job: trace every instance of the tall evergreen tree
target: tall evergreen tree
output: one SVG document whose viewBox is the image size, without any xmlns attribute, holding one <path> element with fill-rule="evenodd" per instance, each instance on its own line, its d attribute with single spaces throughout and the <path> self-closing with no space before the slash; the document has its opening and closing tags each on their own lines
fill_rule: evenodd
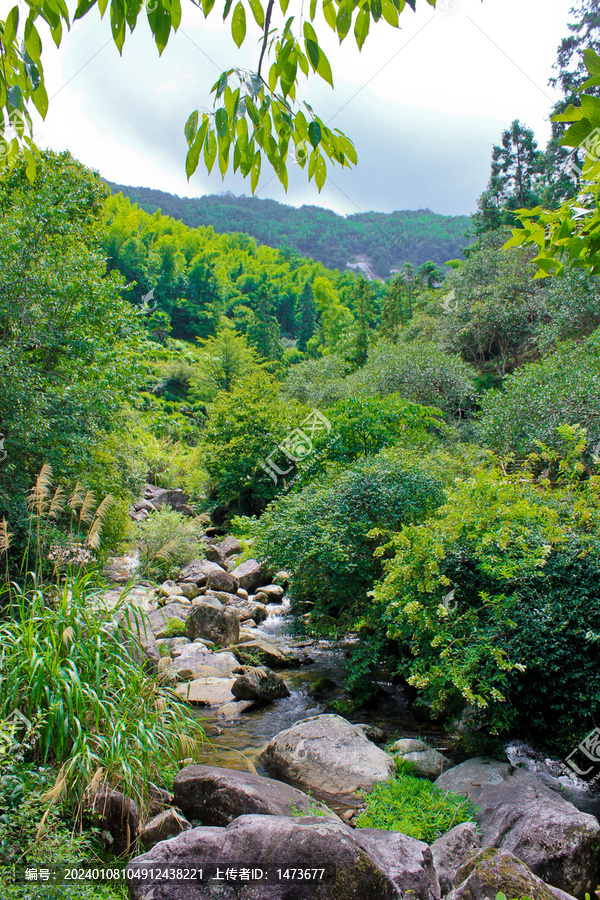
<svg viewBox="0 0 600 900">
<path fill-rule="evenodd" d="M 297 348 L 302 352 L 306 352 L 308 342 L 313 335 L 315 330 L 316 316 L 316 307 L 314 297 L 313 289 L 311 281 L 307 281 L 304 286 L 298 299 L 297 310 L 298 335 L 297 342 Z"/>
<path fill-rule="evenodd" d="M 584 64 L 583 54 L 587 48 L 600 53 L 600 0 L 578 0 L 569 12 L 574 19 L 568 25 L 569 34 L 563 38 L 557 50 L 557 57 L 554 66 L 556 73 L 549 81 L 552 87 L 559 88 L 563 95 L 553 106 L 552 115 L 562 114 L 570 104 L 579 105 L 578 91 L 589 76 Z M 563 122 L 552 122 L 552 134 L 546 150 L 546 192 L 544 198 L 544 205 L 553 209 L 567 199 L 576 195 L 578 186 L 577 169 L 582 167 L 583 153 L 575 153 L 572 149 L 559 145 L 567 126 Z M 600 97 L 600 86 L 586 88 L 586 94 Z"/>
<path fill-rule="evenodd" d="M 386 292 L 383 299 L 380 329 L 382 336 L 396 343 L 401 329 L 404 325 L 405 314 L 404 313 L 404 308 L 407 292 L 402 276 L 398 274 L 386 284 Z"/>
<path fill-rule="evenodd" d="M 540 152 L 532 130 L 521 124 L 518 120 L 514 120 L 509 128 L 503 132 L 500 145 L 493 146 L 490 181 L 486 190 L 479 199 L 478 212 L 474 217 L 478 233 L 493 230 L 503 225 L 513 225 L 515 221 L 514 210 L 536 206 L 542 201 L 542 185 L 545 168 L 544 154 Z"/>
<path fill-rule="evenodd" d="M 363 276 L 359 276 L 353 299 L 353 305 L 355 309 L 356 323 L 356 339 L 354 357 L 354 362 L 359 366 L 363 366 L 367 360 L 369 344 L 369 332 L 373 329 L 376 312 L 375 307 L 375 299 L 373 287 Z"/>
</svg>

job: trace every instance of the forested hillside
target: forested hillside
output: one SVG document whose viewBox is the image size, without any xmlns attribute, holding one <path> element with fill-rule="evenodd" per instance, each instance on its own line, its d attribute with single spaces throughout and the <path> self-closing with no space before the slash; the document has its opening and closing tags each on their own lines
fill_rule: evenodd
<svg viewBox="0 0 600 900">
<path fill-rule="evenodd" d="M 272 200 L 226 193 L 193 198 L 185 198 L 148 188 L 124 186 L 109 182 L 112 191 L 122 193 L 151 214 L 158 210 L 193 227 L 211 225 L 218 233 L 241 232 L 249 234 L 260 243 L 273 247 L 288 246 L 305 256 L 321 261 L 326 267 L 342 269 L 359 254 L 368 256 L 377 275 L 384 279 L 407 263 L 418 267 L 430 259 L 440 267 L 449 259 L 460 258 L 473 232 L 472 224 L 468 216 L 441 216 L 428 210 L 398 211 L 391 213 L 366 212 L 343 217 L 330 210 L 314 206 L 291 207 Z"/>
</svg>

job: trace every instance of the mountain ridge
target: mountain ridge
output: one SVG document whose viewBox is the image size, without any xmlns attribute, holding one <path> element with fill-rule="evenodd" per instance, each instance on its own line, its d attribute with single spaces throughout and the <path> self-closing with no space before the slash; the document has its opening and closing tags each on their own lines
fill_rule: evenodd
<svg viewBox="0 0 600 900">
<path fill-rule="evenodd" d="M 294 207 L 269 199 L 235 195 L 230 192 L 187 198 L 150 188 L 128 186 L 106 181 L 112 192 L 122 194 L 151 214 L 158 210 L 192 227 L 211 226 L 218 233 L 235 232 L 249 234 L 260 243 L 276 248 L 289 247 L 293 251 L 320 261 L 329 268 L 343 269 L 362 257 L 367 257 L 375 274 L 384 279 L 407 263 L 417 267 L 430 259 L 441 267 L 449 259 L 460 258 L 473 233 L 471 221 L 468 216 L 443 216 L 428 209 L 395 211 L 391 213 L 369 212 L 342 216 L 332 210 L 312 205 Z"/>
</svg>

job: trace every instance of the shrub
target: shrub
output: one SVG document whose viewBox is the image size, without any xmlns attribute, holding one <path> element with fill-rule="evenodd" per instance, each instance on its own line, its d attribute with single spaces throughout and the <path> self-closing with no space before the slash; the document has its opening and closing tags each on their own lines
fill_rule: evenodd
<svg viewBox="0 0 600 900">
<path fill-rule="evenodd" d="M 165 636 L 168 638 L 181 637 L 186 636 L 186 626 L 185 622 L 177 618 L 172 618 L 168 620 L 165 631 Z"/>
<path fill-rule="evenodd" d="M 167 507 L 162 507 L 138 525 L 138 540 L 140 556 L 140 573 L 146 576 L 167 578 L 188 562 L 203 554 L 194 527 L 189 518 Z"/>
<path fill-rule="evenodd" d="M 394 670 L 419 691 L 419 698 L 434 714 L 455 715 L 468 703 L 477 710 L 481 729 L 498 736 L 518 725 L 534 737 L 563 750 L 587 731 L 600 701 L 600 646 L 595 640 L 600 633 L 599 544 L 596 536 L 600 507 L 597 479 L 552 490 L 524 476 L 507 476 L 494 470 L 476 472 L 474 476 L 457 484 L 436 514 L 423 525 L 405 527 L 392 542 L 395 552 L 376 594 L 396 659 Z"/>
<path fill-rule="evenodd" d="M 398 455 L 383 453 L 374 458 L 357 461 L 344 471 L 333 469 L 300 491 L 277 500 L 265 511 L 257 528 L 256 552 L 275 569 L 287 568 L 291 572 L 290 593 L 295 600 L 314 602 L 317 612 L 336 615 L 353 613 L 365 605 L 367 592 L 382 569 L 379 560 L 373 558 L 374 549 L 384 543 L 387 535 L 405 523 L 419 521 L 440 503 L 443 497 L 440 482 L 419 470 L 407 471 Z M 371 533 L 379 528 L 380 534 Z"/>
<path fill-rule="evenodd" d="M 396 345 L 382 341 L 371 352 L 365 366 L 346 380 L 349 397 L 359 392 L 383 397 L 394 393 L 407 400 L 441 409 L 447 419 L 460 418 L 472 407 L 474 396 L 474 369 L 458 357 L 451 357 L 434 346 L 424 343 L 404 344 Z"/>
<path fill-rule="evenodd" d="M 426 779 L 414 777 L 408 774 L 400 774 L 396 777 L 378 784 L 372 791 L 365 795 L 366 808 L 355 821 L 358 828 L 374 828 L 398 832 L 429 844 L 458 824 L 473 820 L 475 809 L 469 800 L 452 792 L 445 792 L 436 787 Z"/>
<path fill-rule="evenodd" d="M 324 408 L 348 396 L 347 385 L 345 378 L 350 368 L 349 364 L 340 355 L 331 354 L 322 358 L 311 360 L 305 360 L 293 366 L 282 386 L 282 395 L 309 405 Z"/>
<path fill-rule="evenodd" d="M 316 446 L 320 463 L 329 460 L 348 464 L 360 457 L 373 456 L 386 447 L 401 446 L 417 451 L 425 452 L 439 445 L 440 437 L 450 430 L 445 424 L 438 410 L 407 401 L 395 394 L 382 398 L 371 398 L 363 397 L 340 401 L 327 409 L 327 418 L 331 424 L 331 432 L 320 436 Z"/>
<path fill-rule="evenodd" d="M 598 422 L 600 417 L 600 335 L 597 331 L 593 337 L 581 345 L 565 344 L 555 353 L 539 362 L 526 365 L 505 379 L 502 391 L 487 391 L 483 398 L 482 435 L 487 444 L 500 453 L 513 453 L 522 457 L 538 449 L 539 441 L 556 449 L 561 446 L 560 426 L 566 424 L 588 427 L 591 446 L 595 445 L 600 437 Z"/>
</svg>

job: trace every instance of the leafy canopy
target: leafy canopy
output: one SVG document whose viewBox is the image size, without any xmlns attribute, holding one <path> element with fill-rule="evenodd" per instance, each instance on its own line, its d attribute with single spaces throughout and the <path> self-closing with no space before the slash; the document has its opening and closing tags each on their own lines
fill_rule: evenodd
<svg viewBox="0 0 600 900">
<path fill-rule="evenodd" d="M 222 73 L 212 88 L 213 111 L 193 110 L 184 127 L 189 148 L 185 165 L 188 178 L 197 170 L 201 155 L 209 173 L 216 163 L 223 176 L 230 166 L 250 178 L 253 192 L 257 187 L 264 155 L 283 185 L 288 188 L 287 162 L 291 153 L 321 191 L 327 177 L 327 161 L 342 166 L 353 166 L 358 159 L 352 142 L 338 129 L 330 129 L 298 93 L 299 76 L 315 73 L 333 87 L 332 70 L 313 24 L 322 17 L 342 43 L 351 31 L 360 50 L 373 24 L 383 22 L 397 28 L 407 0 L 315 0 L 288 16 L 289 0 L 270 1 L 265 5 L 259 0 L 225 0 L 222 11 L 224 21 L 229 19 L 232 37 L 237 47 L 260 36 L 259 58 L 254 71 L 233 67 Z M 0 163 L 12 162 L 22 149 L 28 162 L 28 174 L 33 177 L 38 153 L 32 140 L 31 106 L 44 118 L 49 108 L 42 63 L 42 42 L 38 28 L 45 21 L 57 48 L 72 24 L 65 0 L 25 0 L 27 15 L 23 22 L 22 8 L 15 4 L 0 24 L 1 69 L 0 74 Z M 182 17 L 181 0 L 155 0 L 150 4 L 141 0 L 111 0 L 109 12 L 111 35 L 121 53 L 127 36 L 146 17 L 160 55 L 165 48 L 172 32 L 178 29 Z M 80 0 L 72 20 L 80 19 L 96 6 L 103 19 L 109 6 L 108 0 Z M 215 9 L 215 0 L 203 0 L 194 4 L 207 18 Z M 407 1 L 414 10 L 416 0 Z"/>
</svg>

